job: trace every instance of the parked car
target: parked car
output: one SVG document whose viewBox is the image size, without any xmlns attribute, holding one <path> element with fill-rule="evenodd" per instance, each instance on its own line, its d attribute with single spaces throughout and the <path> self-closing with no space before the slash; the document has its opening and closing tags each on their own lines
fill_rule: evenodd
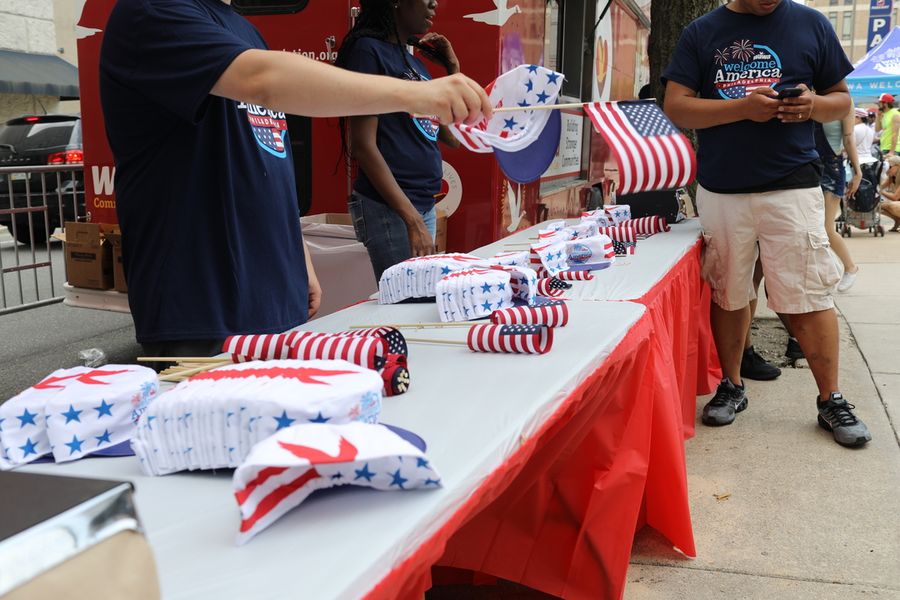
<svg viewBox="0 0 900 600">
<path fill-rule="evenodd" d="M 29 228 L 28 213 L 12 214 L 0 214 L 0 224 L 13 229 L 12 222 L 14 215 L 16 220 L 15 237 L 21 243 L 44 243 L 55 228 L 61 224 L 59 202 L 60 192 L 62 197 L 62 220 L 67 221 L 84 214 L 83 147 L 80 116 L 71 115 L 29 115 L 13 119 L 0 126 L 0 167 L 20 167 L 23 172 L 0 174 L 0 210 L 29 207 L 27 191 L 31 196 L 30 206 L 42 206 L 46 200 L 49 231 L 45 226 L 44 212 L 32 212 L 32 229 Z M 34 167 L 44 165 L 72 165 L 76 170 L 41 174 L 32 171 Z"/>
</svg>

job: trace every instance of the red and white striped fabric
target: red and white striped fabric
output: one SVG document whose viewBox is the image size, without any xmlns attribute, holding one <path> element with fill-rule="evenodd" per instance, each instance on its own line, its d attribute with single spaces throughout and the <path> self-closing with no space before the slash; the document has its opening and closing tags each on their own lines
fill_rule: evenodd
<svg viewBox="0 0 900 600">
<path fill-rule="evenodd" d="M 282 334 L 236 335 L 227 337 L 222 346 L 222 351 L 232 355 L 232 361 L 236 363 L 248 362 L 255 360 L 270 360 L 290 358 L 290 350 L 293 343 L 303 332 L 295 331 Z"/>
<path fill-rule="evenodd" d="M 329 360 L 338 359 L 345 360 L 354 364 L 377 370 L 383 367 L 388 348 L 386 341 L 380 337 L 317 333 L 309 332 L 299 332 L 300 334 L 292 344 L 289 358 L 293 359 L 310 360 L 316 359 Z"/>
<path fill-rule="evenodd" d="M 561 281 L 554 277 L 545 277 L 537 280 L 536 295 L 552 298 L 558 298 L 563 296 L 566 290 L 571 284 L 565 284 L 567 287 L 560 285 Z"/>
<path fill-rule="evenodd" d="M 553 329 L 542 325 L 507 325 L 486 324 L 470 327 L 467 338 L 467 345 L 474 352 L 542 354 L 551 351 L 553 338 Z"/>
<path fill-rule="evenodd" d="M 638 238 L 638 234 L 633 226 L 619 225 L 618 226 L 606 227 L 600 227 L 599 233 L 608 236 L 612 241 L 627 242 L 637 242 Z"/>
<path fill-rule="evenodd" d="M 662 232 L 668 232 L 670 228 L 665 218 L 660 216 L 646 216 L 622 222 L 622 226 L 633 227 L 637 235 L 647 236 Z"/>
<path fill-rule="evenodd" d="M 593 280 L 595 275 L 590 271 L 573 271 L 565 271 L 558 273 L 556 277 L 564 281 L 586 281 Z"/>
<path fill-rule="evenodd" d="M 675 189 L 686 185 L 692 181 L 696 173 L 696 158 L 690 142 L 671 122 L 654 101 L 624 101 L 620 102 L 598 102 L 585 104 L 584 109 L 596 129 L 608 144 L 619 167 L 620 180 L 617 192 L 622 195 L 660 189 Z"/>
<path fill-rule="evenodd" d="M 285 427 L 255 445 L 233 474 L 233 489 L 240 511 L 241 521 L 237 544 L 243 544 L 301 503 L 315 490 L 345 485 L 357 485 L 385 491 L 397 491 L 421 488 L 434 489 L 441 487 L 441 478 L 424 453 L 424 445 L 417 447 L 414 436 L 404 437 L 401 431 L 377 424 L 349 423 L 339 425 L 306 423 Z"/>
<path fill-rule="evenodd" d="M 380 327 L 361 329 L 341 332 L 341 335 L 382 338 L 387 344 L 388 354 L 394 354 L 408 356 L 408 349 L 405 338 L 399 330 L 394 327 Z"/>
<path fill-rule="evenodd" d="M 564 327 L 568 322 L 569 314 L 567 304 L 561 301 L 555 301 L 537 306 L 522 306 L 494 311 L 490 318 L 492 323 L 496 325 L 514 324 L 535 325 L 544 325 L 548 327 Z"/>
</svg>

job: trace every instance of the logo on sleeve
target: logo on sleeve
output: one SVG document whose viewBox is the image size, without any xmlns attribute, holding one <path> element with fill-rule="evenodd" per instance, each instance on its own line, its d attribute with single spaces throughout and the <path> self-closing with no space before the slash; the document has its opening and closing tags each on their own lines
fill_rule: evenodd
<svg viewBox="0 0 900 600">
<path fill-rule="evenodd" d="M 287 154 L 286 149 L 287 127 L 285 113 L 273 111 L 264 107 L 240 102 L 237 107 L 246 111 L 247 118 L 257 143 L 262 149 L 279 158 L 285 158 Z"/>
<path fill-rule="evenodd" d="M 720 96 L 725 99 L 739 99 L 744 97 L 754 89 L 760 87 L 772 87 L 780 81 L 783 74 L 781 60 L 775 52 L 767 46 L 753 43 L 747 39 L 735 41 L 728 48 L 715 50 L 714 61 L 716 68 L 714 84 Z"/>
</svg>

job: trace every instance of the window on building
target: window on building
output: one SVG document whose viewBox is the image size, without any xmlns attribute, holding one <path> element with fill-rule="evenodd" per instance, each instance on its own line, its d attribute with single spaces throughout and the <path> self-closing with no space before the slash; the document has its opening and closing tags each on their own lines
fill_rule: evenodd
<svg viewBox="0 0 900 600">
<path fill-rule="evenodd" d="M 837 6 L 838 4 L 838 0 L 829 0 L 829 6 Z"/>
<path fill-rule="evenodd" d="M 238 13 L 246 15 L 273 14 L 285 14 L 298 12 L 306 8 L 309 0 L 233 0 L 233 5 Z"/>
<path fill-rule="evenodd" d="M 851 6 L 854 4 L 854 0 L 844 0 L 844 2 L 843 2 L 845 6 Z"/>
<path fill-rule="evenodd" d="M 832 26 L 835 31 L 837 31 L 837 13 L 835 12 L 832 12 L 828 13 L 828 19 Z"/>
<path fill-rule="evenodd" d="M 852 39 L 853 35 L 853 13 L 850 11 L 848 11 L 843 14 L 843 19 L 841 36 L 841 40 L 848 41 Z"/>
</svg>

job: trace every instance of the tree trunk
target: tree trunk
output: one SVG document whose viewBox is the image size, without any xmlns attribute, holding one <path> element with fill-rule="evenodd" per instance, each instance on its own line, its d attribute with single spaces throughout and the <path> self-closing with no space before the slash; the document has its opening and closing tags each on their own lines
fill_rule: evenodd
<svg viewBox="0 0 900 600">
<path fill-rule="evenodd" d="M 650 83 L 653 94 L 660 106 L 663 105 L 665 90 L 660 78 L 670 61 L 683 30 L 690 22 L 721 5 L 721 0 L 652 0 L 651 9 L 651 27 L 648 44 L 648 51 L 650 67 Z M 692 204 L 696 215 L 696 184 L 692 183 L 688 188 Z M 696 137 L 693 131 L 684 131 L 696 149 Z"/>
</svg>

